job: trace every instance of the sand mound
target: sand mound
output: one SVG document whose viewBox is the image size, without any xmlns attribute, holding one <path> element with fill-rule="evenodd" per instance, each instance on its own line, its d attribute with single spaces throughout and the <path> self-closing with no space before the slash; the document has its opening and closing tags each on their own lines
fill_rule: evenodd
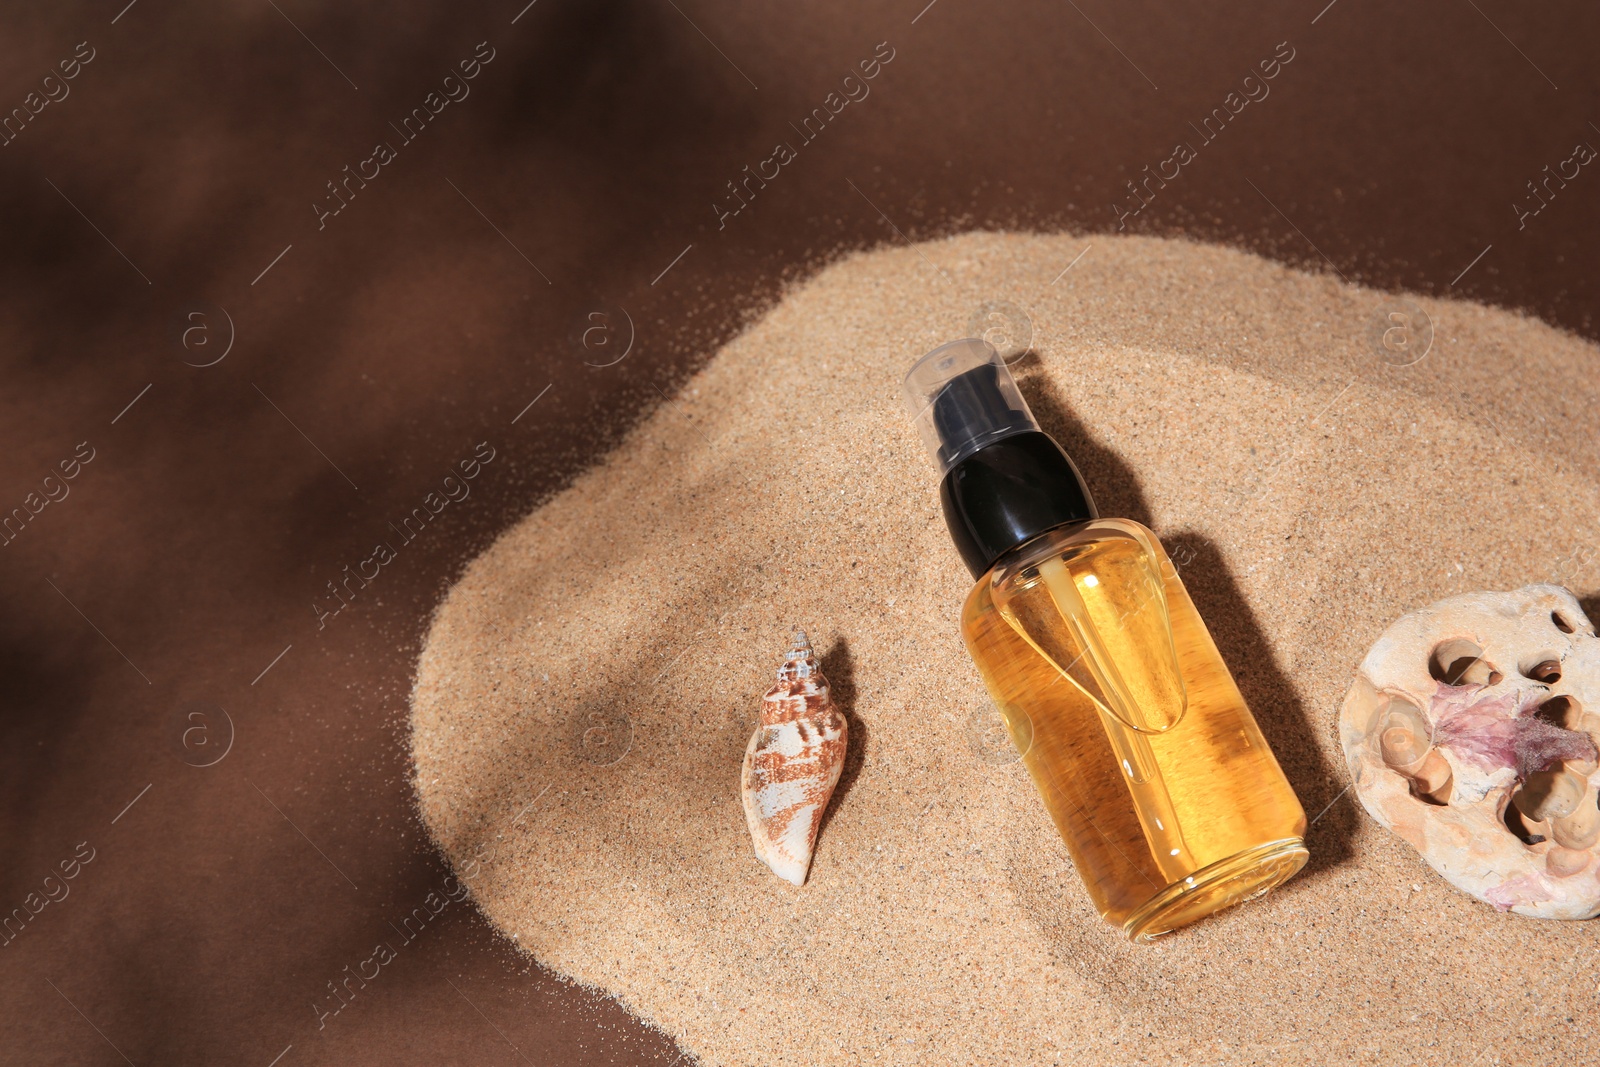
<svg viewBox="0 0 1600 1067">
<path fill-rule="evenodd" d="M 1597 492 L 1595 347 L 1529 319 L 1480 306 L 1418 298 L 1434 326 L 1431 350 L 1416 364 L 1377 343 L 1391 297 L 1219 248 L 1153 239 L 982 234 L 853 256 L 801 285 L 575 484 L 512 528 L 468 568 L 439 611 L 422 656 L 412 705 L 417 788 L 424 819 L 490 919 L 548 966 L 614 993 L 711 1064 L 1470 1061 L 1486 1049 L 1510 1062 L 1558 1062 L 1596 1022 L 1594 930 L 1503 915 L 1458 894 L 1352 803 L 1334 729 L 1340 700 L 1367 645 L 1402 611 L 1454 592 L 1555 580 L 1593 594 Z M 899 405 L 899 379 L 915 356 L 970 331 L 975 310 L 1003 300 L 1030 316 L 1034 350 L 1017 368 L 1036 414 L 1078 461 L 1105 514 L 1138 518 L 1162 535 L 1310 816 L 1311 867 L 1282 890 L 1147 948 L 1130 946 L 1096 916 L 1020 764 L 1009 756 L 954 625 L 969 579 L 946 539 L 932 469 Z M 794 626 L 808 629 L 851 719 L 852 752 L 806 887 L 783 884 L 752 856 L 737 789 L 740 760 L 762 694 Z"/>
</svg>

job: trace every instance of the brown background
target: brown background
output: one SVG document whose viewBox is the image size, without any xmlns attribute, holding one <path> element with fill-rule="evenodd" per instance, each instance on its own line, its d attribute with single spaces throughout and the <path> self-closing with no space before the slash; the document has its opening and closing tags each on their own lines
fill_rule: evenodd
<svg viewBox="0 0 1600 1067">
<path fill-rule="evenodd" d="M 1284 39 L 1297 57 L 1131 226 L 1222 241 L 1368 283 L 1518 306 L 1594 338 L 1600 177 L 1584 171 L 1520 232 L 1512 205 L 1581 139 L 1600 146 L 1593 51 L 1600 15 L 1576 2 L 1523 9 L 1498 0 L 1379 5 L 1368 0 L 1179 9 L 1157 3 L 760 5 L 699 1 L 403 4 L 97 2 L 9 8 L 0 24 L 0 108 L 15 108 L 83 40 L 96 58 L 0 152 L 1 510 L 17 507 L 84 440 L 95 458 L 0 554 L 0 914 L 19 908 L 81 841 L 96 857 L 0 953 L 0 1060 L 18 1063 L 571 1063 L 670 1063 L 678 1049 L 600 997 L 563 985 L 500 942 L 470 908 L 453 903 L 320 1030 L 314 1004 L 446 875 L 413 814 L 404 727 L 412 664 L 431 609 L 460 564 L 592 457 L 791 280 L 844 250 L 983 227 L 1110 230 L 1124 180 L 1155 163 Z M 348 608 L 319 628 L 310 604 L 483 440 L 498 457 Z M 882 40 L 896 57 L 831 127 L 720 232 L 711 206 Z M 379 140 L 483 40 L 496 58 L 321 231 L 311 205 Z M 606 368 L 624 339 L 587 351 L 569 340 L 594 310 L 620 308 L 635 327 L 628 358 Z M 174 327 L 197 300 L 211 305 L 184 348 Z"/>
</svg>

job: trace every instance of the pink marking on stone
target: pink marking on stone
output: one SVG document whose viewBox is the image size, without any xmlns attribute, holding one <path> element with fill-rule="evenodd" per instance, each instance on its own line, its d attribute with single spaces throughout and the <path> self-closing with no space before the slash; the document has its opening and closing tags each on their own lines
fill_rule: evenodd
<svg viewBox="0 0 1600 1067">
<path fill-rule="evenodd" d="M 1515 692 L 1487 700 L 1472 701 L 1470 692 L 1465 694 L 1457 687 L 1441 685 L 1433 700 L 1436 742 L 1487 771 L 1513 767 L 1520 781 L 1566 760 L 1596 759 L 1600 754 L 1588 734 L 1563 728 L 1533 715 L 1534 704 L 1520 706 Z"/>
<path fill-rule="evenodd" d="M 1535 904 L 1554 899 L 1543 879 L 1536 875 L 1519 875 L 1485 891 L 1482 897 L 1501 911 L 1508 911 L 1514 906 Z"/>
</svg>

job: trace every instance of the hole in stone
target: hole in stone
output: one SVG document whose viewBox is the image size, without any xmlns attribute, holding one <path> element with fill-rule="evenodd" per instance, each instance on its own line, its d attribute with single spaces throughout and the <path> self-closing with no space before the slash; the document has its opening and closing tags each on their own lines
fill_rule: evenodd
<svg viewBox="0 0 1600 1067">
<path fill-rule="evenodd" d="M 1562 632 L 1568 634 L 1574 633 L 1576 628 L 1566 618 L 1560 611 L 1553 611 L 1551 614 L 1551 619 L 1554 625 Z"/>
<path fill-rule="evenodd" d="M 1578 808 L 1587 789 L 1585 777 L 1558 767 L 1528 775 L 1512 796 L 1512 803 L 1522 811 L 1526 819 L 1535 822 L 1566 818 Z"/>
<path fill-rule="evenodd" d="M 1376 711 L 1373 735 L 1379 739 L 1381 749 L 1384 736 L 1395 729 L 1412 739 L 1412 744 L 1418 748 L 1411 758 L 1417 758 L 1424 754 L 1431 745 L 1432 729 L 1419 708 L 1408 700 L 1389 697 Z M 1393 766 L 1395 762 L 1390 753 L 1384 752 L 1385 762 Z M 1388 747 L 1393 748 L 1393 739 Z"/>
<path fill-rule="evenodd" d="M 1442 784 L 1436 787 L 1430 792 L 1425 792 L 1426 783 L 1418 779 L 1410 779 L 1409 784 L 1410 794 L 1415 798 L 1431 806 L 1448 806 L 1450 793 L 1453 785 L 1453 774 L 1447 774 Z"/>
<path fill-rule="evenodd" d="M 1435 680 L 1454 686 L 1498 684 L 1504 676 L 1483 658 L 1483 650 L 1472 641 L 1458 638 L 1446 641 L 1435 647 L 1429 661 L 1429 673 Z"/>
<path fill-rule="evenodd" d="M 1505 810 L 1504 819 L 1505 824 L 1510 832 L 1526 845 L 1533 845 L 1547 840 L 1543 835 L 1533 832 L 1527 824 L 1522 813 L 1518 809 L 1514 803 L 1508 803 Z"/>
<path fill-rule="evenodd" d="M 1441 752 L 1433 747 L 1430 740 L 1431 728 L 1419 709 L 1408 701 L 1392 697 L 1379 707 L 1372 736 L 1377 740 L 1379 753 L 1385 765 L 1407 780 L 1410 794 L 1422 802 L 1436 806 L 1447 806 L 1452 795 L 1453 771 Z"/>
<path fill-rule="evenodd" d="M 1581 706 L 1571 697 L 1563 695 L 1553 697 L 1537 707 L 1534 712 L 1535 717 L 1556 726 L 1566 729 L 1576 729 L 1582 713 Z"/>
<path fill-rule="evenodd" d="M 1554 653 L 1543 653 L 1518 668 L 1525 677 L 1547 685 L 1553 684 L 1561 679 L 1561 663 Z"/>
</svg>

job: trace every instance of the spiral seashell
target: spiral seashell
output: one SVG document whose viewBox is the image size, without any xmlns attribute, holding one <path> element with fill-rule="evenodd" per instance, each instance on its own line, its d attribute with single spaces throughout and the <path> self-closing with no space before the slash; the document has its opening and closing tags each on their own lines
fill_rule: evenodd
<svg viewBox="0 0 1600 1067">
<path fill-rule="evenodd" d="M 777 681 L 764 696 L 759 721 L 746 750 L 741 778 L 743 803 L 756 855 L 780 877 L 797 886 L 805 882 L 823 815 L 842 771 L 847 747 L 847 720 L 834 706 L 809 641 L 802 630 L 777 671 Z"/>
</svg>

